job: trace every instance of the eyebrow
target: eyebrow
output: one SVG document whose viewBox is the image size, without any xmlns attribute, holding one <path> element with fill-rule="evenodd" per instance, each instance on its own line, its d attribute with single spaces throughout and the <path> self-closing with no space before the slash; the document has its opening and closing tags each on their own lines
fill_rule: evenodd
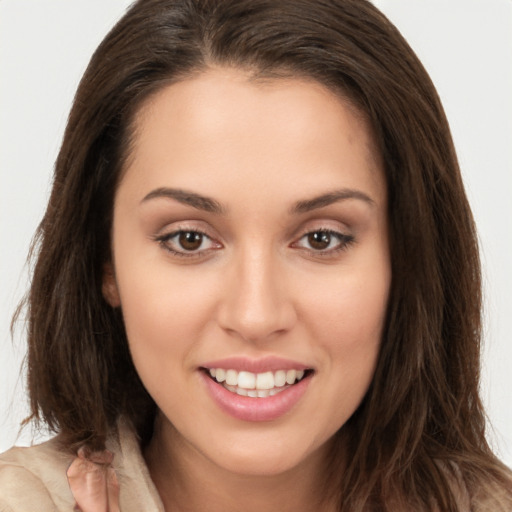
<svg viewBox="0 0 512 512">
<path fill-rule="evenodd" d="M 213 199 L 193 192 L 180 189 L 162 187 L 154 190 L 149 193 L 142 199 L 141 203 L 157 198 L 164 198 L 173 199 L 181 203 L 206 212 L 220 214 L 225 213 L 225 208 L 217 201 Z M 352 189 L 342 189 L 326 193 L 313 198 L 296 202 L 289 211 L 293 214 L 305 213 L 328 206 L 337 202 L 350 199 L 360 200 L 372 206 L 376 203 L 368 195 L 361 191 Z"/>
<path fill-rule="evenodd" d="M 374 207 L 375 203 L 368 195 L 361 191 L 352 189 L 340 189 L 320 195 L 311 199 L 298 201 L 291 209 L 291 213 L 306 213 L 316 209 L 325 207 L 337 202 L 352 199 L 360 200 Z"/>
<path fill-rule="evenodd" d="M 181 203 L 206 212 L 220 214 L 224 212 L 224 209 L 220 203 L 213 199 L 196 193 L 180 189 L 162 187 L 154 190 L 149 193 L 142 199 L 141 203 L 157 198 L 164 198 L 173 199 Z"/>
</svg>

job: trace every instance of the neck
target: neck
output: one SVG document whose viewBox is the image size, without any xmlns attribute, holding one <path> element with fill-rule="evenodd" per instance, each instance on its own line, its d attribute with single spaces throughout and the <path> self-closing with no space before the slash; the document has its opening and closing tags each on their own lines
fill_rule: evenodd
<svg viewBox="0 0 512 512">
<path fill-rule="evenodd" d="M 210 512 L 260 512 L 264 510 L 268 512 L 298 512 L 316 510 L 328 511 L 335 510 L 334 506 L 326 502 L 325 450 L 321 453 L 316 453 L 298 466 L 278 474 L 253 475 L 229 471 L 210 460 L 192 446 L 171 426 L 163 427 L 161 421 L 157 421 L 153 438 L 146 450 L 145 457 L 150 473 L 164 505 L 166 512 L 191 512 L 208 510 Z"/>
</svg>

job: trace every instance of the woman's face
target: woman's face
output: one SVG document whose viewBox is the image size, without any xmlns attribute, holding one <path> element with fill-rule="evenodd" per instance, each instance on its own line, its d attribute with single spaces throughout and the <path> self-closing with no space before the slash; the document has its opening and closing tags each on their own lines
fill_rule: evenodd
<svg viewBox="0 0 512 512">
<path fill-rule="evenodd" d="M 367 123 L 352 106 L 315 82 L 297 79 L 252 81 L 240 70 L 216 69 L 163 89 L 142 107 L 136 119 L 134 145 L 115 199 L 113 233 L 114 277 L 105 274 L 104 293 L 111 304 L 122 308 L 132 357 L 140 377 L 162 413 L 164 433 L 170 448 L 219 468 L 246 474 L 277 474 L 322 457 L 330 439 L 358 407 L 372 379 L 379 350 L 391 278 L 386 209 L 386 190 L 382 167 Z"/>
</svg>

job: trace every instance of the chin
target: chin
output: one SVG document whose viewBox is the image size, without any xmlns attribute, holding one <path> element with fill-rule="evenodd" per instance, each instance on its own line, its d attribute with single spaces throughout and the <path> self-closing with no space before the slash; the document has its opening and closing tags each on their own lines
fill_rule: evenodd
<svg viewBox="0 0 512 512">
<path fill-rule="evenodd" d="M 295 436 L 291 433 L 279 435 L 275 432 L 268 435 L 253 435 L 231 435 L 226 437 L 226 443 L 215 443 L 214 449 L 208 449 L 203 453 L 215 465 L 228 472 L 242 476 L 252 477 L 257 476 L 276 476 L 297 470 L 310 463 L 312 459 L 324 457 L 328 442 L 316 447 L 306 436 Z"/>
<path fill-rule="evenodd" d="M 235 453 L 226 454 L 219 461 L 215 461 L 216 465 L 228 472 L 242 476 L 251 477 L 263 477 L 278 476 L 289 472 L 299 468 L 305 462 L 304 458 L 299 456 L 295 453 L 284 452 L 272 453 L 268 450 L 254 450 L 241 451 L 237 449 Z"/>
</svg>

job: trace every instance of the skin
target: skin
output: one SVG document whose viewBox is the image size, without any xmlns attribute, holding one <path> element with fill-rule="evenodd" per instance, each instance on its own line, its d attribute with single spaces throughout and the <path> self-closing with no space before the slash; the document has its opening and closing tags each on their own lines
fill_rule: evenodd
<svg viewBox="0 0 512 512">
<path fill-rule="evenodd" d="M 104 295 L 111 304 L 122 308 L 132 356 L 139 375 L 160 409 L 154 436 L 144 456 L 166 510 L 261 511 L 312 510 L 319 506 L 332 437 L 360 405 L 371 381 L 378 356 L 391 279 L 386 209 L 387 199 L 382 166 L 367 122 L 352 105 L 317 83 L 296 78 L 256 81 L 240 70 L 217 68 L 164 88 L 143 105 L 136 118 L 134 146 L 115 198 L 112 266 L 104 278 Z M 261 422 L 242 421 L 223 412 L 207 393 L 200 367 L 207 361 L 240 355 L 252 359 L 277 356 L 305 364 L 315 371 L 306 392 L 291 410 L 276 420 Z M 164 187 L 206 196 L 219 204 L 221 212 L 206 211 L 154 192 Z M 167 236 L 180 230 L 205 233 L 199 249 L 180 256 L 170 251 L 186 253 L 176 237 Z M 296 203 L 343 190 L 345 194 L 328 204 L 301 212 Z M 309 233 L 332 230 L 328 248 L 312 247 Z"/>
</svg>

